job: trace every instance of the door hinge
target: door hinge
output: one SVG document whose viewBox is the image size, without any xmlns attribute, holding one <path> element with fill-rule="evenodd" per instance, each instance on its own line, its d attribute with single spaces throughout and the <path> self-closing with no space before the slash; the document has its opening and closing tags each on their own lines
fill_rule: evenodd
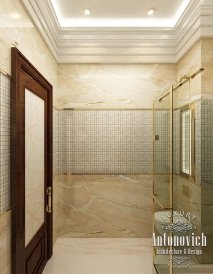
<svg viewBox="0 0 213 274">
<path fill-rule="evenodd" d="M 46 195 L 47 193 L 47 201 L 46 212 L 48 213 L 52 213 L 52 187 L 48 187 L 47 190 Z"/>
</svg>

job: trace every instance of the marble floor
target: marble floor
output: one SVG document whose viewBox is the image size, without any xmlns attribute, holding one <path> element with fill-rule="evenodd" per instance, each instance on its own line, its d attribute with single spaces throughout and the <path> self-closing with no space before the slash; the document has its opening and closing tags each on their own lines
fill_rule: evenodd
<svg viewBox="0 0 213 274">
<path fill-rule="evenodd" d="M 151 239 L 141 238 L 101 238 L 59 238 L 56 243 L 54 249 L 54 255 L 48 263 L 43 273 L 44 274 L 117 274 L 152 274 L 152 260 L 153 262 L 152 254 Z"/>
</svg>

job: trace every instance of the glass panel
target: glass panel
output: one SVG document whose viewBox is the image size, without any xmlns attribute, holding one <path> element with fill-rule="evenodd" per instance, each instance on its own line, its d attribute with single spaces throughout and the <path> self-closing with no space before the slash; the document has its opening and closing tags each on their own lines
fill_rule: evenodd
<svg viewBox="0 0 213 274">
<path fill-rule="evenodd" d="M 32 239 L 44 222 L 44 163 L 45 152 L 44 147 L 44 121 L 45 123 L 44 101 L 33 93 L 28 90 L 25 90 L 25 245 L 27 245 Z"/>
<path fill-rule="evenodd" d="M 154 118 L 154 196 L 158 203 L 163 208 L 171 208 L 170 191 L 171 183 L 170 185 L 171 167 L 171 161 L 170 157 L 171 149 L 171 135 L 170 131 L 171 113 L 171 96 L 169 92 L 163 99 L 159 99 L 155 100 L 154 105 L 154 114 L 153 112 Z"/>
<path fill-rule="evenodd" d="M 195 245 L 173 247 L 172 249 L 180 253 L 171 256 L 167 255 L 159 255 L 157 247 L 154 250 L 154 262 L 156 270 L 161 274 L 166 273 L 174 274 L 179 273 L 213 273 L 213 226 L 212 209 L 213 183 L 213 169 L 212 165 L 213 145 L 213 96 L 209 94 L 205 100 L 195 94 L 192 88 L 192 80 L 186 82 L 172 93 L 172 95 L 164 96 L 162 100 L 156 100 L 154 103 L 154 207 L 155 211 L 154 216 L 154 229 L 155 237 L 161 236 L 167 224 L 173 224 L 166 228 L 172 228 L 170 235 L 167 231 L 166 236 L 173 236 L 178 239 L 183 236 L 196 237 L 197 235 L 201 239 L 206 239 L 207 246 L 193 246 Z M 172 103 L 169 107 L 170 96 L 172 96 Z M 189 250 L 195 253 L 190 255 Z M 172 154 L 168 152 L 172 149 Z M 167 210 L 167 206 L 172 207 Z M 185 255 L 184 250 L 188 250 Z M 166 118 L 169 114 L 170 119 Z M 172 218 L 166 217 L 166 214 Z M 187 228 L 184 232 L 183 228 Z"/>
<path fill-rule="evenodd" d="M 190 81 L 188 81 L 173 92 L 173 210 L 176 214 L 176 216 L 173 220 L 173 223 L 179 222 L 188 224 L 189 220 L 187 216 L 187 212 L 191 212 L 190 197 L 190 183 L 191 163 L 191 112 L 190 108 L 191 104 L 190 91 Z M 178 255 L 174 255 L 171 263 L 173 264 L 173 273 L 185 273 L 185 268 L 188 269 L 188 264 L 190 264 L 190 261 L 185 261 L 184 262 L 185 258 L 189 258 L 189 256 L 184 256 L 184 247 L 179 246 L 172 249 L 177 249 L 179 253 Z M 174 231 L 172 236 L 177 236 L 179 237 L 187 235 L 188 232 L 184 233 L 181 231 Z"/>
<path fill-rule="evenodd" d="M 154 264 L 156 269 L 159 274 L 170 274 L 170 255 L 160 253 L 160 251 L 164 249 L 162 246 L 158 247 L 157 239 L 158 240 L 166 234 L 168 237 L 171 233 L 165 230 L 165 226 L 170 224 L 172 220 L 171 201 L 171 169 L 171 116 L 172 112 L 171 97 L 171 91 L 164 94 L 154 102 L 153 114 L 154 120 L 154 188 L 154 232 L 153 236 L 154 252 Z M 157 241 L 154 244 L 154 238 Z"/>
<path fill-rule="evenodd" d="M 200 165 L 201 163 L 200 173 L 201 185 L 198 187 L 201 187 L 201 216 L 202 220 L 201 225 L 201 232 L 205 234 L 207 238 L 207 246 L 202 248 L 202 255 L 199 260 L 200 266 L 198 267 L 202 270 L 202 274 L 207 268 L 208 273 L 213 273 L 213 205 L 213 144 L 213 94 L 206 100 L 201 100 L 201 133 L 200 137 L 201 141 L 201 158 Z M 199 170 L 195 173 L 199 174 Z"/>
</svg>

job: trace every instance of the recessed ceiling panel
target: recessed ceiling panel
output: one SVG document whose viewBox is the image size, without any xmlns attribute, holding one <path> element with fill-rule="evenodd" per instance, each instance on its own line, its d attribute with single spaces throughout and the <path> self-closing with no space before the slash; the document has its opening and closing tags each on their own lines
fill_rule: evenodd
<svg viewBox="0 0 213 274">
<path fill-rule="evenodd" d="M 178 20 L 180 18 L 190 1 L 191 0 L 159 0 L 125 0 L 86 0 L 51 0 L 51 1 L 59 22 L 62 27 L 134 27 L 174 27 Z M 154 15 L 148 15 L 147 12 L 150 8 L 154 9 Z M 84 12 L 86 8 L 90 10 L 90 15 L 86 16 Z"/>
</svg>

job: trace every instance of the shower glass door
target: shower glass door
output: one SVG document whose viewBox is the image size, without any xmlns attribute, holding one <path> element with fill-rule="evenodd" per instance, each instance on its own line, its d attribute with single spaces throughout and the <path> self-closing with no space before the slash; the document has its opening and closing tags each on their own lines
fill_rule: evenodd
<svg viewBox="0 0 213 274">
<path fill-rule="evenodd" d="M 194 235 L 199 237 L 203 234 L 206 238 L 207 246 L 194 246 L 190 245 L 187 249 L 187 253 L 176 257 L 173 261 L 173 273 L 213 273 L 213 212 L 212 207 L 213 185 L 212 166 L 213 144 L 213 102 L 210 95 L 204 100 L 205 95 L 197 95 L 197 91 L 194 87 L 194 79 L 190 79 L 173 92 L 173 184 L 173 211 L 182 213 L 183 217 L 179 219 L 190 228 L 187 232 L 177 233 L 173 235 L 190 236 Z"/>
<path fill-rule="evenodd" d="M 171 233 L 164 228 L 171 223 L 172 219 L 172 195 L 171 197 L 172 189 L 172 143 L 172 92 L 168 91 L 156 100 L 154 102 L 153 108 L 153 112 L 154 134 L 153 139 L 154 147 L 153 145 L 154 179 L 153 189 L 154 209 L 154 230 L 153 239 L 155 238 L 156 242 L 153 241 L 154 249 L 154 264 L 155 268 L 158 273 L 168 274 L 171 273 L 170 264 L 170 254 L 163 254 L 162 249 L 163 249 L 157 241 L 161 236 L 162 238 L 165 233 L 168 237 Z"/>
</svg>

